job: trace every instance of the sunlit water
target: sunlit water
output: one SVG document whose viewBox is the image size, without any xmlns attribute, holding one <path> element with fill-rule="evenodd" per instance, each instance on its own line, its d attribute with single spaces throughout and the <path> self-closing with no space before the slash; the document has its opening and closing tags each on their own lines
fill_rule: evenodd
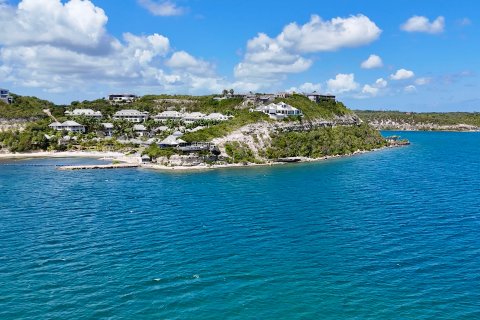
<svg viewBox="0 0 480 320">
<path fill-rule="evenodd" d="M 412 146 L 316 163 L 256 168 L 218 170 L 192 173 L 165 173 L 140 169 L 65 172 L 56 170 L 53 165 L 83 163 L 87 160 L 29 160 L 0 163 L 0 319 L 480 319 L 480 133 L 401 133 L 412 141 Z"/>
</svg>

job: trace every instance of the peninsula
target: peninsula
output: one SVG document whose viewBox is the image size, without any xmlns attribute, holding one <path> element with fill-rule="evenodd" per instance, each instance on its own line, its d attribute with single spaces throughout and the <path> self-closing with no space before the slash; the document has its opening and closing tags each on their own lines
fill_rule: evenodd
<svg viewBox="0 0 480 320">
<path fill-rule="evenodd" d="M 61 106 L 33 97 L 24 97 L 12 94 L 9 102 L 0 102 L 0 151 L 4 157 L 36 153 L 43 155 L 76 154 L 121 154 L 111 158 L 127 162 L 140 162 L 151 168 L 217 167 L 245 165 L 257 165 L 314 160 L 365 152 L 385 147 L 406 144 L 395 140 L 383 138 L 377 130 L 362 121 L 357 114 L 346 107 L 333 96 L 316 93 L 281 93 L 271 94 L 259 93 L 239 94 L 225 90 L 222 94 L 205 96 L 163 95 L 149 95 L 141 97 L 131 94 L 112 94 L 105 98 L 92 101 L 75 101 L 68 105 Z"/>
</svg>

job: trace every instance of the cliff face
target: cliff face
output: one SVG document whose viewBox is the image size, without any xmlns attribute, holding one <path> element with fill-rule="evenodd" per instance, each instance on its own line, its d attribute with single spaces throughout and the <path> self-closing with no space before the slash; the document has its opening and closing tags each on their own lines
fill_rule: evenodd
<svg viewBox="0 0 480 320">
<path fill-rule="evenodd" d="M 221 151 L 222 156 L 229 157 L 226 146 L 233 143 L 236 143 L 250 149 L 256 159 L 263 161 L 268 160 L 265 152 L 272 144 L 273 137 L 291 132 L 309 132 L 315 130 L 324 128 L 347 127 L 359 126 L 362 122 L 355 114 L 338 116 L 331 120 L 317 119 L 310 121 L 296 121 L 288 122 L 284 121 L 274 122 L 261 122 L 247 125 L 223 137 L 211 140 Z"/>
</svg>

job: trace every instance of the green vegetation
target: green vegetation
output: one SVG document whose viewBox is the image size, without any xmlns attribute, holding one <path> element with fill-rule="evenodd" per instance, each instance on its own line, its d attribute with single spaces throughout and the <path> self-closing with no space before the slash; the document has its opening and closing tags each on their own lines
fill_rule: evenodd
<svg viewBox="0 0 480 320">
<path fill-rule="evenodd" d="M 227 155 L 231 158 L 231 162 L 236 163 L 256 163 L 260 162 L 255 158 L 255 156 L 252 151 L 246 144 L 237 142 L 233 142 L 225 144 L 225 147 Z"/>
<path fill-rule="evenodd" d="M 172 148 L 161 148 L 156 144 L 152 144 L 147 148 L 143 151 L 142 155 L 148 155 L 151 159 L 155 159 L 161 157 L 165 157 L 169 158 L 173 155 L 178 153 L 177 152 L 176 150 Z"/>
<path fill-rule="evenodd" d="M 380 121 L 384 121 L 389 120 L 400 123 L 417 124 L 422 123 L 426 124 L 447 125 L 451 125 L 466 124 L 480 127 L 480 113 L 478 112 L 473 113 L 461 112 L 437 113 L 416 113 L 393 111 L 355 111 L 356 114 L 363 120 L 367 122 Z"/>
<path fill-rule="evenodd" d="M 335 116 L 340 116 L 349 114 L 353 113 L 340 102 L 332 101 L 323 101 L 319 103 L 314 102 L 310 100 L 306 97 L 302 95 L 295 94 L 290 97 L 277 99 L 276 102 L 284 102 L 302 111 L 304 115 L 303 119 L 309 121 L 320 118 L 325 119 L 331 119 Z"/>
<path fill-rule="evenodd" d="M 182 139 L 188 142 L 201 141 L 210 141 L 215 138 L 222 137 L 240 128 L 245 125 L 261 121 L 271 121 L 268 116 L 262 113 L 258 112 L 250 112 L 244 109 L 245 110 L 238 110 L 234 112 L 234 116 L 231 120 L 222 122 L 218 124 L 198 131 L 185 134 Z"/>
<path fill-rule="evenodd" d="M 48 101 L 39 99 L 35 97 L 20 96 L 13 94 L 11 94 L 14 100 L 10 105 L 0 101 L 0 119 L 34 119 L 45 118 L 48 116 L 41 110 L 46 109 L 50 109 L 54 116 L 63 116 L 64 108 L 56 105 Z"/>
<path fill-rule="evenodd" d="M 366 125 L 360 126 L 342 126 L 330 128 L 320 128 L 306 132 L 296 132 L 280 133 L 273 137 L 271 146 L 266 150 L 267 158 L 274 159 L 288 157 L 302 157 L 319 158 L 325 156 L 350 154 L 358 150 L 370 150 L 387 145 L 385 141 L 381 136 L 379 132 Z"/>
</svg>

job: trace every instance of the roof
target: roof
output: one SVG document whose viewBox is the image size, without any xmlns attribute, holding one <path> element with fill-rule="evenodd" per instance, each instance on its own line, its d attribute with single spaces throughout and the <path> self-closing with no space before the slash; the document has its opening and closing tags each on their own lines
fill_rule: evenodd
<svg viewBox="0 0 480 320">
<path fill-rule="evenodd" d="M 159 114 L 154 117 L 182 117 L 184 114 L 177 111 L 164 111 Z"/>
<path fill-rule="evenodd" d="M 126 110 L 121 110 L 116 112 L 114 115 L 115 116 L 124 116 L 122 115 L 129 116 L 145 116 L 149 113 L 147 112 L 142 112 L 138 110 L 128 109 L 124 109 Z"/>
<path fill-rule="evenodd" d="M 174 135 L 170 135 L 162 141 L 160 143 L 161 145 L 165 145 L 176 146 L 182 143 L 184 143 L 186 142 L 181 139 L 178 139 L 178 137 Z"/>
<path fill-rule="evenodd" d="M 137 124 L 133 126 L 133 129 L 136 131 L 146 131 L 147 129 L 144 125 L 140 124 Z"/>
<path fill-rule="evenodd" d="M 84 126 L 74 121 L 68 120 L 70 121 L 66 121 L 61 125 L 64 126 Z"/>
<path fill-rule="evenodd" d="M 103 127 L 106 129 L 113 129 L 114 127 L 115 126 L 111 123 L 102 123 Z"/>
<path fill-rule="evenodd" d="M 55 127 L 63 125 L 59 122 L 54 122 L 50 124 L 49 127 Z"/>
</svg>

